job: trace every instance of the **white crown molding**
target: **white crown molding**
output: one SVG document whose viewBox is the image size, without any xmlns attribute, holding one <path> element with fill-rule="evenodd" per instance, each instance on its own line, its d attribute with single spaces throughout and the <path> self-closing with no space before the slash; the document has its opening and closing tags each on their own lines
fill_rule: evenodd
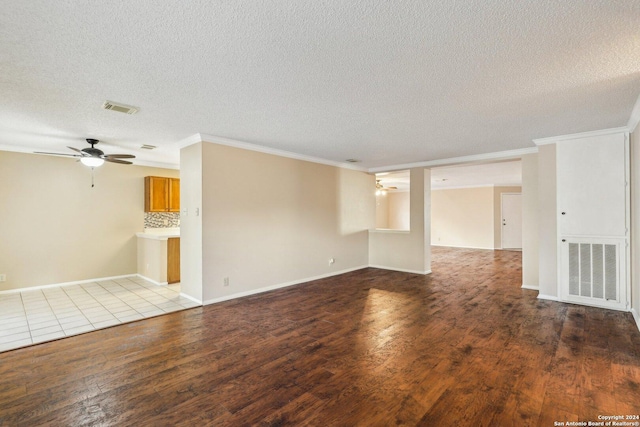
<svg viewBox="0 0 640 427">
<path fill-rule="evenodd" d="M 169 163 L 157 162 L 135 159 L 133 162 L 133 166 L 142 166 L 158 168 L 167 169 L 179 170 L 179 164 Z M 0 151 L 4 151 L 22 153 L 29 154 L 42 155 L 44 156 L 48 154 L 45 154 L 36 153 L 34 148 L 20 146 L 8 145 L 4 145 L 0 144 Z M 58 156 L 61 157 L 68 157 L 66 156 Z"/>
<path fill-rule="evenodd" d="M 0 144 L 0 151 L 17 152 L 21 153 L 34 154 L 34 149 L 29 147 L 20 146 L 12 145 Z"/>
<path fill-rule="evenodd" d="M 522 183 L 514 183 L 512 184 L 496 184 L 474 185 L 465 185 L 445 187 L 432 187 L 430 191 L 450 190 L 459 189 L 487 188 L 513 187 L 522 187 Z"/>
<path fill-rule="evenodd" d="M 177 170 L 181 169 L 179 164 L 157 162 L 142 160 L 136 160 L 138 159 L 134 160 L 134 166 L 141 166 L 159 168 Z"/>
<path fill-rule="evenodd" d="M 630 133 L 634 132 L 637 126 L 640 121 L 640 94 L 637 99 L 629 119 L 627 126 L 628 130 Z"/>
<path fill-rule="evenodd" d="M 607 135 L 619 133 L 624 133 L 629 132 L 629 128 L 626 126 L 623 127 L 613 128 L 585 132 L 563 135 L 556 136 L 543 138 L 534 139 L 533 142 L 538 146 L 552 144 L 562 141 L 582 138 L 602 136 Z"/>
<path fill-rule="evenodd" d="M 357 166 L 353 164 L 345 162 L 337 162 L 316 157 L 299 154 L 287 151 L 262 146 L 232 139 L 199 133 L 184 139 L 177 144 L 181 148 L 201 142 L 206 143 L 210 143 L 232 147 L 257 152 L 314 163 L 359 171 L 363 172 L 367 172 L 366 168 Z"/>
<path fill-rule="evenodd" d="M 389 172 L 399 170 L 403 170 L 422 167 L 427 168 L 439 166 L 445 166 L 469 163 L 478 163 L 491 161 L 517 159 L 527 154 L 534 154 L 538 152 L 537 146 L 529 148 L 497 152 L 443 159 L 396 165 L 371 168 L 367 171 L 371 173 L 384 172 Z"/>
</svg>

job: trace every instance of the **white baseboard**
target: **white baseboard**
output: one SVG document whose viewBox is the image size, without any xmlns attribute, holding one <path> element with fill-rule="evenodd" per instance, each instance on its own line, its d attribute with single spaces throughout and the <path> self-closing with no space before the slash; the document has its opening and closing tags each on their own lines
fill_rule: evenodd
<svg viewBox="0 0 640 427">
<path fill-rule="evenodd" d="M 137 276 L 156 285 L 161 286 L 167 286 L 168 284 L 168 282 L 158 282 L 152 279 L 147 277 L 140 274 L 136 274 L 136 276 Z"/>
<path fill-rule="evenodd" d="M 491 250 L 495 250 L 499 248 L 489 247 L 483 247 L 463 246 L 449 245 L 445 245 L 433 244 L 432 242 L 431 246 L 440 247 L 458 248 L 465 249 L 472 249 Z"/>
<path fill-rule="evenodd" d="M 200 305 L 203 305 L 202 301 L 190 296 L 186 294 L 181 292 L 180 295 L 180 296 L 190 300 Z"/>
<path fill-rule="evenodd" d="M 402 272 L 415 274 L 424 275 L 431 274 L 432 270 L 422 271 L 398 268 L 379 265 L 376 265 L 370 264 L 369 266 L 370 268 L 374 268 L 386 270 Z"/>
<path fill-rule="evenodd" d="M 521 288 L 530 290 L 539 291 L 539 287 L 538 286 L 534 286 L 522 284 Z"/>
<path fill-rule="evenodd" d="M 538 298 L 539 299 L 541 299 L 553 301 L 560 301 L 559 297 L 555 296 L 548 295 L 539 293 Z"/>
<path fill-rule="evenodd" d="M 640 316 L 634 307 L 633 309 L 632 307 L 631 312 L 635 320 L 637 326 L 640 331 Z"/>
<path fill-rule="evenodd" d="M 213 304 L 239 298 L 252 295 L 266 292 L 300 284 L 312 281 L 326 278 L 343 274 L 369 267 L 365 265 L 339 271 L 311 277 L 293 281 L 272 285 L 264 287 L 227 295 L 212 299 L 206 300 L 201 304 L 206 305 Z"/>
<path fill-rule="evenodd" d="M 125 275 L 115 276 L 83 280 L 66 282 L 61 283 L 20 288 L 0 291 L 0 295 L 3 294 L 20 293 L 18 292 L 37 290 L 60 287 L 74 285 L 111 280 L 134 277 L 139 276 L 136 274 L 127 274 Z"/>
</svg>

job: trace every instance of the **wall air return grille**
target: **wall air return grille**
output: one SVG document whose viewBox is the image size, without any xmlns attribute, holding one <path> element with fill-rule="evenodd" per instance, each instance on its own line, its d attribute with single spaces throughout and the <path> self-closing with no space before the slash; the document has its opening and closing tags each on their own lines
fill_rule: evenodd
<svg viewBox="0 0 640 427">
<path fill-rule="evenodd" d="M 102 106 L 103 109 L 119 112 L 131 115 L 137 113 L 139 109 L 135 107 L 128 105 L 113 102 L 106 100 Z"/>
<path fill-rule="evenodd" d="M 618 256 L 617 245 L 613 244 L 587 243 L 569 243 L 568 265 L 569 271 L 569 295 L 611 301 L 615 301 L 619 299 L 618 291 L 619 287 L 618 280 Z"/>
</svg>

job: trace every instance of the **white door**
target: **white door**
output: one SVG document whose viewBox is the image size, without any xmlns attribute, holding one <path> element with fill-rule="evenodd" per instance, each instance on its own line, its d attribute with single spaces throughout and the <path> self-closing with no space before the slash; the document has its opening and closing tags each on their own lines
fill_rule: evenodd
<svg viewBox="0 0 640 427">
<path fill-rule="evenodd" d="M 503 193 L 501 197 L 502 209 L 502 249 L 522 249 L 522 202 L 520 193 Z"/>
<path fill-rule="evenodd" d="M 627 250 L 629 221 L 628 184 L 628 142 L 626 133 L 619 132 L 614 134 L 586 137 L 556 143 L 557 175 L 557 195 L 559 295 L 561 301 L 624 310 L 628 309 L 629 282 L 628 277 L 629 254 Z"/>
</svg>

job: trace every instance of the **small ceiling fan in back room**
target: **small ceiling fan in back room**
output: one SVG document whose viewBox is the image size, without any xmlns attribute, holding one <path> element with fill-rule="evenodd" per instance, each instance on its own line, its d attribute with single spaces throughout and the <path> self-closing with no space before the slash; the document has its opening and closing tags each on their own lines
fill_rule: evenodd
<svg viewBox="0 0 640 427">
<path fill-rule="evenodd" d="M 76 152 L 78 154 L 50 153 L 52 152 L 34 152 L 38 154 L 54 155 L 59 156 L 74 157 L 79 158 L 79 161 L 85 165 L 91 167 L 93 169 L 102 165 L 105 161 L 108 162 L 129 165 L 133 163 L 124 159 L 132 159 L 136 156 L 128 154 L 113 154 L 107 155 L 101 150 L 94 147 L 100 141 L 96 139 L 86 139 L 87 143 L 91 145 L 91 148 L 78 149 L 70 146 L 66 147 Z M 92 187 L 94 187 L 93 178 L 93 172 L 92 175 Z"/>
</svg>

